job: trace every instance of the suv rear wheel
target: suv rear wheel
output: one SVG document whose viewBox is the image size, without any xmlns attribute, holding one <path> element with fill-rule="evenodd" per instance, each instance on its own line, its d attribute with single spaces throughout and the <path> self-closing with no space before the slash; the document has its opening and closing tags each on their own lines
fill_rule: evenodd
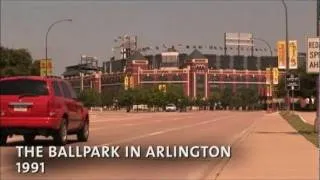
<svg viewBox="0 0 320 180">
<path fill-rule="evenodd" d="M 5 145 L 7 141 L 7 137 L 9 136 L 0 134 L 0 145 Z"/>
<path fill-rule="evenodd" d="M 55 144 L 60 145 L 65 145 L 67 142 L 67 122 L 65 118 L 63 118 L 61 122 L 60 128 L 54 133 L 53 137 Z"/>
<path fill-rule="evenodd" d="M 86 142 L 88 140 L 89 134 L 89 122 L 87 119 L 84 123 L 83 127 L 81 128 L 77 134 L 78 141 Z"/>
<path fill-rule="evenodd" d="M 31 134 L 28 134 L 23 136 L 24 137 L 24 141 L 28 144 L 34 143 L 33 142 L 35 138 L 35 135 Z"/>
</svg>

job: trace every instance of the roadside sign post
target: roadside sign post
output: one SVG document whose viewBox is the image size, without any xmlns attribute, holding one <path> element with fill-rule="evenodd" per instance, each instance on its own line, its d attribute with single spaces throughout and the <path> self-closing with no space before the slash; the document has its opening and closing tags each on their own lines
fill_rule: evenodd
<svg viewBox="0 0 320 180">
<path fill-rule="evenodd" d="M 294 91 L 296 90 L 300 90 L 300 80 L 298 76 L 294 74 L 288 74 L 286 78 L 286 83 L 287 81 L 286 86 L 286 87 L 289 92 L 290 90 L 292 91 L 292 95 L 291 96 L 292 102 L 288 102 L 291 103 L 292 103 L 292 111 L 294 111 Z M 290 111 L 290 108 L 289 109 Z"/>
<path fill-rule="evenodd" d="M 293 99 L 292 104 L 292 110 L 294 113 L 294 102 L 295 104 L 294 99 L 294 86 L 291 86 L 292 96 L 292 101 Z"/>
</svg>

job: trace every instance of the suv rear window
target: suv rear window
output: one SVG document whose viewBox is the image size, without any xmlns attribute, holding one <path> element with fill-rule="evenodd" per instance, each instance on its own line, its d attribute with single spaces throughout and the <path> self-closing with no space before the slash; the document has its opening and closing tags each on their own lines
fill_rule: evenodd
<svg viewBox="0 0 320 180">
<path fill-rule="evenodd" d="M 0 95 L 21 95 L 25 94 L 40 95 L 47 95 L 49 94 L 46 82 L 42 80 L 22 79 L 17 79 L 13 80 L 6 80 L 0 81 Z"/>
</svg>

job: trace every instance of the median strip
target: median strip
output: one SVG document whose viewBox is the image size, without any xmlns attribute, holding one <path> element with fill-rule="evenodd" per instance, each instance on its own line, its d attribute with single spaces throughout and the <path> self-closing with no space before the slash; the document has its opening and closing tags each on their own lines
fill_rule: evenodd
<svg viewBox="0 0 320 180">
<path fill-rule="evenodd" d="M 280 114 L 295 130 L 301 135 L 305 137 L 305 138 L 316 146 L 318 147 L 317 137 L 317 133 L 314 130 L 314 126 L 308 123 L 303 121 L 300 117 L 300 116 L 287 111 L 280 112 Z"/>
</svg>

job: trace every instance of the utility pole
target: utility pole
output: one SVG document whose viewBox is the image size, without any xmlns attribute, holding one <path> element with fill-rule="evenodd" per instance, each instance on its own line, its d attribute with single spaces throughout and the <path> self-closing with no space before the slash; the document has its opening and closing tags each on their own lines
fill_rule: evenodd
<svg viewBox="0 0 320 180">
<path fill-rule="evenodd" d="M 316 116 L 315 125 L 318 135 L 318 154 L 320 154 L 320 69 L 319 67 L 319 72 L 317 82 L 316 81 L 317 89 L 317 112 Z M 320 7 L 320 0 L 317 0 L 317 9 L 316 26 L 316 30 L 317 36 L 319 39 L 319 25 Z M 318 177 L 320 180 L 320 169 L 318 169 Z M 320 155 L 318 161 L 320 165 Z M 320 62 L 320 59 L 319 60 Z"/>
<path fill-rule="evenodd" d="M 285 76 L 287 77 L 289 74 L 289 50 L 288 29 L 288 19 L 287 6 L 284 0 L 282 0 L 282 2 L 285 12 L 285 25 L 286 43 L 285 42 L 286 46 L 285 48 L 286 50 L 286 61 Z M 290 110 L 290 98 L 289 91 L 291 91 L 287 89 L 287 87 L 285 87 L 286 89 L 287 105 L 287 110 Z M 286 84 L 285 82 L 286 86 L 287 86 L 287 80 L 285 80 Z"/>
</svg>

